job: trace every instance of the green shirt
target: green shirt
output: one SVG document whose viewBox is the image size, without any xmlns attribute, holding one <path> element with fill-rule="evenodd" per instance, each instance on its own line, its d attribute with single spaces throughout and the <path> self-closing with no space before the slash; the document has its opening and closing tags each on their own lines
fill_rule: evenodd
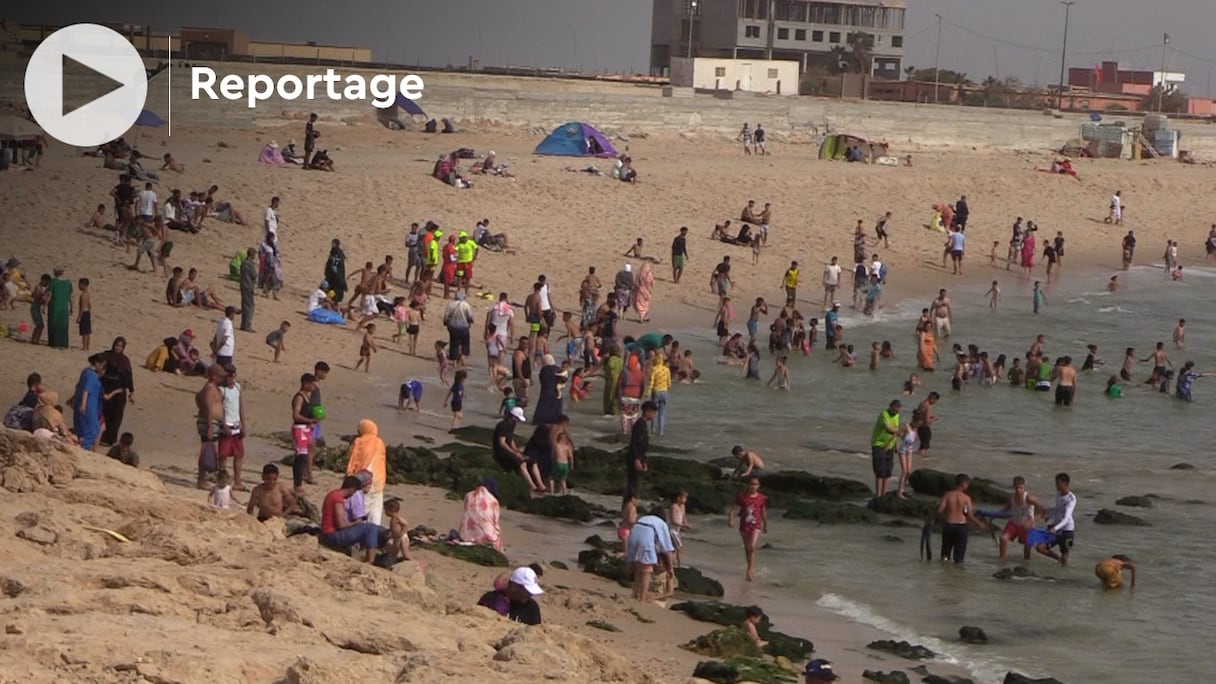
<svg viewBox="0 0 1216 684">
<path fill-rule="evenodd" d="M 897 435 L 899 431 L 900 421 L 898 412 L 892 414 L 889 409 L 881 412 L 876 422 L 872 436 L 871 445 L 890 450 L 895 448 L 897 444 Z"/>
<path fill-rule="evenodd" d="M 1115 384 L 1108 387 L 1106 391 L 1106 396 L 1113 398 L 1121 398 L 1122 394 L 1122 390 L 1119 385 Z"/>
</svg>

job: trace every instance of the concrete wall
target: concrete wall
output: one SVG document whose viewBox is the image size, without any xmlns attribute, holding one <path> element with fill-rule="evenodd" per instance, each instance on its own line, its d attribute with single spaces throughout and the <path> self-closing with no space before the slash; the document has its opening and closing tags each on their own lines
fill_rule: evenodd
<svg viewBox="0 0 1216 684">
<path fill-rule="evenodd" d="M 846 132 L 876 140 L 887 139 L 897 152 L 909 144 L 961 147 L 981 146 L 1046 150 L 1078 137 L 1081 123 L 1088 120 L 1088 114 L 1065 114 L 1059 118 L 1034 111 L 883 102 L 857 102 L 808 97 L 780 97 L 740 94 L 728 101 L 707 96 L 663 98 L 660 88 L 619 82 L 580 81 L 422 72 L 426 85 L 420 104 L 431 116 L 474 122 L 491 121 L 513 126 L 550 129 L 570 120 L 581 120 L 626 134 L 662 130 L 734 136 L 743 121 L 762 123 L 775 142 L 786 136 Z M 326 100 L 269 101 L 250 111 L 243 102 L 189 101 L 189 71 L 175 67 L 172 73 L 174 125 L 250 127 L 270 126 L 315 110 L 326 120 L 373 114 L 370 103 L 333 102 Z M 1170 121 L 1183 132 L 1181 146 L 1204 159 L 1216 159 L 1216 124 Z M 0 101 L 23 103 L 23 64 L 0 63 Z M 309 71 L 279 65 L 214 64 L 218 74 L 235 73 L 301 74 Z M 167 117 L 168 70 L 150 80 L 147 107 Z M 1117 117 L 1132 123 L 1138 119 L 1132 114 Z"/>
</svg>

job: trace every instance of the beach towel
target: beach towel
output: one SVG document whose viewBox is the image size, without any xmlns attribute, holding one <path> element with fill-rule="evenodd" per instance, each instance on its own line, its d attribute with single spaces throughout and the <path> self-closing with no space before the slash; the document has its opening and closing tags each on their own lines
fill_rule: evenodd
<svg viewBox="0 0 1216 684">
<path fill-rule="evenodd" d="M 335 325 L 344 325 L 345 319 L 341 313 L 331 310 L 322 308 L 318 308 L 308 313 L 307 318 L 311 321 L 317 323 Z"/>
<path fill-rule="evenodd" d="M 275 145 L 269 144 L 263 147 L 258 157 L 258 162 L 278 166 L 283 166 L 289 164 L 283 158 L 280 149 Z"/>
<path fill-rule="evenodd" d="M 458 532 L 461 539 L 466 542 L 491 545 L 500 552 L 503 547 L 499 522 L 500 507 L 498 501 L 485 486 L 480 485 L 465 495 L 462 515 Z"/>
</svg>

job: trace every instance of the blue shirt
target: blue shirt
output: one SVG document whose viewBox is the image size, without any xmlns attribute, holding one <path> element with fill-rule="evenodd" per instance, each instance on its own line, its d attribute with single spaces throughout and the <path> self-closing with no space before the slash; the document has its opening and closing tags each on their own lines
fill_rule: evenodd
<svg viewBox="0 0 1216 684">
<path fill-rule="evenodd" d="M 640 518 L 631 529 L 627 543 L 626 552 L 626 561 L 630 563 L 637 563 L 653 565 L 658 564 L 658 552 L 670 553 L 675 550 L 671 538 L 670 529 L 664 520 L 656 516 L 648 515 Z"/>
<path fill-rule="evenodd" d="M 1201 372 L 1192 370 L 1184 370 L 1179 373 L 1176 386 L 1176 393 L 1178 397 L 1185 399 L 1189 401 L 1191 398 L 1191 392 L 1193 381 L 1203 375 Z"/>
<path fill-rule="evenodd" d="M 949 238 L 952 251 L 964 251 L 965 235 L 962 231 L 956 231 L 951 233 Z"/>
</svg>

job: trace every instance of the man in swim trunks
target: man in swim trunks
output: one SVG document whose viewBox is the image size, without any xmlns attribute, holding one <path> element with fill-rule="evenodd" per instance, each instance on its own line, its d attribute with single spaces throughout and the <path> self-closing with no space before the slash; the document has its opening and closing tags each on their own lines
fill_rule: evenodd
<svg viewBox="0 0 1216 684">
<path fill-rule="evenodd" d="M 935 336 L 939 338 L 947 338 L 951 335 L 953 318 L 951 305 L 946 289 L 941 289 L 938 296 L 932 303 L 930 307 L 933 316 Z"/>
<path fill-rule="evenodd" d="M 1145 384 L 1156 384 L 1164 376 L 1168 365 L 1171 369 L 1173 366 L 1164 349 L 1164 342 L 1158 341 L 1154 350 L 1149 356 L 1142 360 L 1142 362 L 1151 361 L 1153 365 L 1153 369 L 1149 379 Z"/>
<path fill-rule="evenodd" d="M 1123 588 L 1122 572 L 1126 570 L 1130 572 L 1130 588 L 1134 590 L 1136 582 L 1136 567 L 1128 556 L 1121 554 L 1115 554 L 1097 563 L 1095 567 L 1095 574 L 1101 581 L 1105 590 L 1118 590 Z"/>
<path fill-rule="evenodd" d="M 986 529 L 987 524 L 975 517 L 972 500 L 967 493 L 971 477 L 960 472 L 955 479 L 955 488 L 943 495 L 937 508 L 937 514 L 946 520 L 942 531 L 941 558 L 944 562 L 952 560 L 956 564 L 964 563 L 969 533 L 968 520 Z"/>
<path fill-rule="evenodd" d="M 748 450 L 739 445 L 735 445 L 732 450 L 732 455 L 740 461 L 731 476 L 744 479 L 754 476 L 758 477 L 762 475 L 765 467 L 764 460 L 754 451 Z"/>
<path fill-rule="evenodd" d="M 306 478 L 310 452 L 313 444 L 313 426 L 315 422 L 310 411 L 312 393 L 316 389 L 317 381 L 315 374 L 305 373 L 300 377 L 300 388 L 293 396 L 291 401 L 292 423 L 292 435 L 294 450 L 293 469 L 293 482 L 296 492 L 301 491 Z"/>
<path fill-rule="evenodd" d="M 1058 359 L 1053 371 L 1053 378 L 1056 382 L 1055 401 L 1056 406 L 1071 406 L 1075 395 L 1077 378 L 1077 370 L 1071 366 L 1071 357 L 1063 356 Z"/>
<path fill-rule="evenodd" d="M 198 457 L 198 470 L 197 485 L 199 489 L 208 489 L 206 478 L 207 474 L 216 472 L 218 468 L 218 440 L 223 427 L 224 409 L 220 386 L 225 381 L 227 373 L 219 364 L 213 364 L 206 370 L 206 384 L 196 393 L 197 419 L 196 426 L 200 437 L 201 445 Z"/>
<path fill-rule="evenodd" d="M 917 437 L 920 443 L 918 454 L 922 456 L 927 455 L 932 439 L 932 424 L 938 421 L 938 416 L 933 414 L 933 407 L 940 399 L 940 394 L 933 390 L 917 407 L 912 414 L 912 421 L 917 424 Z"/>
<path fill-rule="evenodd" d="M 1024 545 L 1023 555 L 1025 560 L 1030 558 L 1031 549 L 1027 542 L 1028 531 L 1033 528 L 1037 513 L 1044 508 L 1038 500 L 1027 492 L 1024 478 L 1020 476 L 1015 476 L 1012 481 L 1013 489 L 1010 499 L 1001 510 L 1008 513 L 1008 520 L 1001 534 L 999 556 L 1001 560 L 1005 559 L 1009 542 L 1016 539 Z"/>
<path fill-rule="evenodd" d="M 678 284 L 688 259 L 687 242 L 687 238 L 688 228 L 685 226 L 680 228 L 679 235 L 673 241 L 671 246 L 672 266 L 672 273 L 673 283 Z"/>
</svg>

